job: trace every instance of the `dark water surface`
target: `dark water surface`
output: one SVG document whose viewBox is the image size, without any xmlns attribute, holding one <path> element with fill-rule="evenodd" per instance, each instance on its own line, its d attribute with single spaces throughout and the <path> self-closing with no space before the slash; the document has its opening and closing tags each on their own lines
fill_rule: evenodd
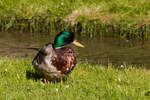
<svg viewBox="0 0 150 100">
<path fill-rule="evenodd" d="M 129 41 L 121 39 L 107 37 L 103 38 L 96 38 L 80 37 L 76 37 L 81 43 L 85 45 L 85 48 L 79 48 L 73 45 L 69 45 L 72 46 L 75 52 L 78 59 L 78 60 L 95 64 L 105 64 L 110 63 L 115 64 L 119 64 L 119 65 L 124 63 L 135 64 L 145 64 L 150 65 L 150 41 L 146 41 L 144 42 L 140 40 L 129 40 Z M 39 48 L 43 46 L 45 44 L 51 42 L 53 42 L 55 35 L 50 35 L 46 33 L 36 33 L 38 34 L 32 33 L 21 33 L 17 32 L 13 33 L 9 33 L 5 32 L 6 33 L 0 33 L 0 56 L 13 56 L 30 57 L 34 57 L 37 52 L 36 50 L 32 49 L 33 48 Z"/>
</svg>

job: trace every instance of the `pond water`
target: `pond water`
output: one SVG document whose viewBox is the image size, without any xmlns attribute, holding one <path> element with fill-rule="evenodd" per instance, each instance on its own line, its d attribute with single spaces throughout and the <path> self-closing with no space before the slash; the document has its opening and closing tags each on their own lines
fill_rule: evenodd
<svg viewBox="0 0 150 100">
<path fill-rule="evenodd" d="M 126 63 L 133 64 L 143 64 L 150 65 L 150 41 L 144 41 L 144 42 L 140 40 L 127 40 L 129 41 L 122 39 L 106 37 L 104 38 L 96 37 L 98 38 L 81 37 L 77 36 L 79 37 L 76 37 L 81 43 L 85 45 L 85 48 L 79 48 L 71 44 L 70 46 L 73 48 L 76 54 L 78 60 L 94 64 L 106 64 L 110 63 L 119 65 L 122 64 Z M 51 42 L 53 42 L 55 35 L 51 35 L 47 33 L 21 33 L 17 32 L 11 33 L 5 32 L 1 32 L 0 35 L 0 56 L 13 56 L 30 57 L 34 57 L 37 52 L 37 51 L 32 48 L 39 48 L 43 46 L 45 44 Z"/>
</svg>

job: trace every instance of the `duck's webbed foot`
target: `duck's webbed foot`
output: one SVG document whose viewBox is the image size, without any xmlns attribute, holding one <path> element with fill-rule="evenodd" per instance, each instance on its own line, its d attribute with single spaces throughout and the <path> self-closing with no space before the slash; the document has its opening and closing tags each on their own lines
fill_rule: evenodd
<svg viewBox="0 0 150 100">
<path fill-rule="evenodd" d="M 43 83 L 47 84 L 45 83 L 47 83 L 47 79 L 45 78 L 43 78 Z"/>
</svg>

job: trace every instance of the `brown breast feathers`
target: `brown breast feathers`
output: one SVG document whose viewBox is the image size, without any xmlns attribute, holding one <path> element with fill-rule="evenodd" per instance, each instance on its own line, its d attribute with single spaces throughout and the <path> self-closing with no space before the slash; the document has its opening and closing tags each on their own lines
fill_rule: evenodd
<svg viewBox="0 0 150 100">
<path fill-rule="evenodd" d="M 62 74 L 68 74 L 72 71 L 76 64 L 76 59 L 74 53 L 74 52 L 70 47 L 66 46 L 64 47 L 63 47 L 55 49 L 55 50 L 57 57 L 57 58 L 52 59 L 52 64 L 58 69 L 56 70 L 60 70 Z"/>
</svg>

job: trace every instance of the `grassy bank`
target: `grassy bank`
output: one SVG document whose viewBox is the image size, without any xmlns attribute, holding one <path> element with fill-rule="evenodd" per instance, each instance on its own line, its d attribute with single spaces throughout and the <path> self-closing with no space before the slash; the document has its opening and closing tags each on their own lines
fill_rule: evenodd
<svg viewBox="0 0 150 100">
<path fill-rule="evenodd" d="M 149 38 L 150 28 L 150 23 L 149 25 L 150 19 L 150 0 L 108 0 L 72 0 L 68 1 L 62 0 L 57 0 L 53 1 L 49 0 L 1 0 L 0 3 L 0 31 L 16 31 L 39 32 L 43 32 L 56 33 L 61 30 L 66 29 L 70 29 L 74 32 L 84 36 L 89 35 L 90 37 L 99 36 L 114 36 L 122 38 L 138 38 L 142 39 L 145 38 Z"/>
<path fill-rule="evenodd" d="M 3 100 L 12 100 L 14 99 L 19 100 L 17 99 L 26 100 L 28 99 L 33 100 L 40 100 L 42 99 L 47 100 L 51 99 L 52 100 L 71 100 L 69 99 L 78 100 L 132 100 L 149 100 L 150 93 L 150 71 L 144 68 L 139 69 L 134 66 L 130 65 L 128 66 L 124 65 L 119 69 L 115 69 L 112 65 L 104 66 L 98 65 L 82 64 L 78 63 L 72 74 L 69 76 L 67 81 L 59 83 L 51 83 L 43 84 L 42 79 L 43 78 L 39 78 L 35 75 L 35 71 L 31 65 L 31 61 L 30 59 L 22 60 L 24 59 L 20 59 L 2 58 L 4 59 L 0 59 L 0 69 L 1 67 L 0 74 L 0 99 Z"/>
</svg>

